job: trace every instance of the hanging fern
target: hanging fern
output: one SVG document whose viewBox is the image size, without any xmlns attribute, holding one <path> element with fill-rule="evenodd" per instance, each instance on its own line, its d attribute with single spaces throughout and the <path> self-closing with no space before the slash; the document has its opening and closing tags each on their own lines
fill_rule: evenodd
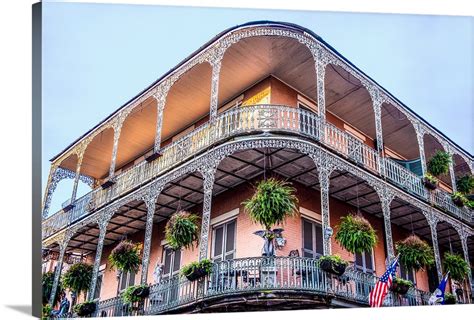
<svg viewBox="0 0 474 320">
<path fill-rule="evenodd" d="M 242 203 L 251 220 L 262 225 L 266 230 L 270 230 L 274 225 L 283 223 L 287 217 L 293 216 L 297 211 L 297 206 L 298 200 L 295 194 L 296 189 L 292 187 L 291 183 L 274 178 L 270 178 L 259 182 L 258 182 L 255 188 L 255 191 L 252 197 Z"/>
<path fill-rule="evenodd" d="M 443 262 L 443 267 L 446 272 L 449 271 L 451 277 L 454 281 L 461 282 L 469 275 L 470 269 L 468 262 L 465 261 L 464 258 L 457 254 L 451 254 L 453 253 L 445 252 Z"/>
<path fill-rule="evenodd" d="M 474 177 L 471 175 L 466 175 L 460 178 L 456 181 L 457 191 L 462 193 L 466 195 L 469 194 L 473 191 L 474 191 Z"/>
<path fill-rule="evenodd" d="M 337 232 L 335 238 L 338 243 L 348 251 L 354 254 L 357 253 L 370 252 L 375 246 L 378 239 L 375 231 L 369 222 L 364 217 L 350 214 L 341 218 L 341 222 L 339 226 L 337 226 L 338 231 Z"/>
<path fill-rule="evenodd" d="M 112 269 L 116 269 L 125 273 L 132 272 L 136 273 L 139 269 L 141 261 L 140 254 L 141 248 L 141 244 L 136 244 L 129 240 L 123 240 L 114 248 L 108 258 Z"/>
<path fill-rule="evenodd" d="M 63 287 L 69 289 L 74 292 L 75 292 L 79 295 L 82 291 L 85 295 L 88 289 L 89 291 L 91 280 L 92 280 L 93 266 L 85 263 L 80 262 L 71 266 L 65 273 L 62 278 L 62 283 Z"/>
<path fill-rule="evenodd" d="M 433 251 L 429 244 L 421 239 L 415 235 L 411 235 L 405 239 L 396 243 L 396 247 L 397 251 L 400 255 L 399 260 L 401 265 L 405 266 L 408 269 L 414 269 L 417 271 L 424 267 L 429 267 L 435 263 Z"/>
<path fill-rule="evenodd" d="M 449 171 L 449 166 L 452 161 L 451 155 L 448 153 L 444 151 L 438 150 L 432 157 L 429 161 L 427 165 L 428 172 L 437 177 L 441 175 L 446 175 Z"/>
<path fill-rule="evenodd" d="M 199 239 L 199 217 L 196 215 L 185 211 L 181 211 L 172 215 L 165 228 L 165 238 L 171 248 L 175 250 L 178 250 L 183 247 L 186 248 L 191 248 L 195 242 Z"/>
</svg>

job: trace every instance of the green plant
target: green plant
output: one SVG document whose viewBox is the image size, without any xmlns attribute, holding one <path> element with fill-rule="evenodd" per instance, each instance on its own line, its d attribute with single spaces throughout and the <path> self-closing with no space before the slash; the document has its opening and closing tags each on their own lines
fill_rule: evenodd
<svg viewBox="0 0 474 320">
<path fill-rule="evenodd" d="M 457 180 L 456 182 L 457 190 L 463 194 L 470 194 L 474 189 L 474 177 L 471 175 L 465 175 Z"/>
<path fill-rule="evenodd" d="M 126 289 L 122 294 L 121 296 L 124 302 L 130 304 L 141 301 L 146 298 L 149 294 L 149 287 L 146 285 L 134 285 L 136 286 L 131 286 Z"/>
<path fill-rule="evenodd" d="M 453 202 L 459 206 L 463 206 L 467 204 L 469 201 L 464 195 L 463 193 L 459 192 L 455 192 L 451 194 L 451 198 Z"/>
<path fill-rule="evenodd" d="M 77 315 L 81 317 L 90 315 L 96 311 L 97 306 L 96 302 L 92 301 L 86 301 L 82 303 L 80 303 L 74 306 L 73 310 Z"/>
<path fill-rule="evenodd" d="M 319 258 L 319 264 L 322 270 L 326 271 L 333 274 L 340 276 L 344 273 L 348 264 L 348 262 L 344 260 L 338 255 L 327 255 Z"/>
<path fill-rule="evenodd" d="M 324 256 L 321 256 L 319 259 L 320 262 L 327 261 L 339 264 L 346 265 L 347 267 L 348 263 L 348 262 L 344 260 L 338 255 L 328 255 Z"/>
<path fill-rule="evenodd" d="M 42 320 L 48 320 L 50 318 L 52 310 L 53 310 L 51 306 L 48 304 L 44 304 L 42 308 Z"/>
<path fill-rule="evenodd" d="M 42 275 L 42 301 L 43 305 L 44 305 L 48 304 L 51 293 L 54 280 L 54 273 L 52 272 L 47 272 Z M 61 284 L 59 282 L 54 299 L 53 305 L 57 305 L 56 304 L 59 300 L 59 294 L 62 290 Z"/>
<path fill-rule="evenodd" d="M 456 299 L 455 295 L 452 294 L 448 292 L 445 292 L 444 297 L 444 303 L 442 303 L 447 305 L 451 304 L 456 304 Z"/>
<path fill-rule="evenodd" d="M 198 240 L 199 236 L 199 223 L 198 225 L 199 217 L 196 215 L 185 211 L 181 211 L 172 215 L 170 219 L 167 223 L 165 229 L 165 238 L 171 248 L 178 251 L 181 247 L 188 248 L 192 247 L 194 242 Z"/>
<path fill-rule="evenodd" d="M 257 183 L 252 197 L 242 203 L 251 220 L 262 225 L 266 230 L 270 230 L 274 225 L 283 223 L 286 218 L 294 215 L 297 211 L 298 198 L 294 195 L 296 190 L 291 186 L 291 183 L 273 178 L 267 179 Z"/>
<path fill-rule="evenodd" d="M 62 277 L 62 286 L 75 292 L 79 295 L 82 291 L 85 295 L 90 287 L 91 279 L 92 281 L 93 266 L 82 262 L 74 264 L 66 271 Z"/>
<path fill-rule="evenodd" d="M 140 258 L 141 244 L 136 244 L 129 240 L 122 240 L 112 251 L 108 258 L 111 265 L 111 269 L 116 269 L 120 271 L 125 273 L 130 272 L 138 272 L 140 265 Z"/>
<path fill-rule="evenodd" d="M 213 264 L 211 260 L 207 259 L 204 259 L 199 262 L 195 261 L 190 263 L 186 265 L 181 268 L 180 273 L 181 275 L 186 277 L 190 277 L 193 273 L 200 272 L 204 275 L 211 273 Z"/>
<path fill-rule="evenodd" d="M 426 172 L 424 177 L 425 179 L 426 180 L 432 184 L 436 185 L 438 182 L 438 178 L 437 178 L 428 172 Z"/>
<path fill-rule="evenodd" d="M 359 253 L 368 252 L 374 248 L 378 239 L 375 231 L 369 222 L 361 216 L 350 214 L 340 218 L 341 222 L 339 226 L 337 226 L 337 232 L 335 238 L 338 243 L 348 251 L 354 254 Z"/>
<path fill-rule="evenodd" d="M 413 287 L 413 283 L 409 280 L 404 279 L 402 278 L 397 277 L 393 278 L 393 283 L 398 283 L 396 284 L 406 286 L 410 287 Z"/>
<path fill-rule="evenodd" d="M 467 207 L 474 210 L 474 201 L 470 200 L 468 200 L 466 204 Z"/>
<path fill-rule="evenodd" d="M 428 162 L 427 164 L 427 168 L 428 172 L 437 177 L 441 175 L 446 175 L 449 171 L 449 166 L 452 161 L 451 155 L 448 153 L 444 151 L 438 150 L 431 158 Z"/>
<path fill-rule="evenodd" d="M 411 235 L 405 239 L 396 243 L 396 248 L 399 255 L 399 259 L 400 263 L 408 269 L 414 269 L 417 271 L 423 267 L 429 267 L 435 263 L 433 251 L 427 242 L 423 241 L 419 237 L 415 235 Z"/>
<path fill-rule="evenodd" d="M 395 293 L 402 295 L 406 294 L 408 292 L 409 288 L 413 287 L 413 283 L 411 281 L 396 277 L 392 279 L 394 280 L 393 281 L 390 290 L 394 292 Z"/>
<path fill-rule="evenodd" d="M 444 270 L 448 272 L 449 271 L 451 277 L 454 281 L 461 282 L 465 279 L 470 271 L 469 264 L 465 261 L 463 257 L 457 254 L 454 254 L 447 252 L 444 255 L 443 264 Z"/>
</svg>

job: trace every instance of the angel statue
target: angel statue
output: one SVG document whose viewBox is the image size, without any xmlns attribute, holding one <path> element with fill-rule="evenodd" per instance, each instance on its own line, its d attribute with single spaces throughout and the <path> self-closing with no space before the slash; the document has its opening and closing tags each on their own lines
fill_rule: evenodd
<svg viewBox="0 0 474 320">
<path fill-rule="evenodd" d="M 262 256 L 271 257 L 275 257 L 275 246 L 279 249 L 284 246 L 285 242 L 284 238 L 282 237 L 282 233 L 284 229 L 279 228 L 271 230 L 260 230 L 253 233 L 259 236 L 264 239 L 264 244 L 262 250 Z"/>
</svg>

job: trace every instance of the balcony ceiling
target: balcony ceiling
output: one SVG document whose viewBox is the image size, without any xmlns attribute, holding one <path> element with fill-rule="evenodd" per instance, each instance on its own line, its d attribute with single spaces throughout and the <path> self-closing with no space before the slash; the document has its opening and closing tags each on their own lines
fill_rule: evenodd
<svg viewBox="0 0 474 320">
<path fill-rule="evenodd" d="M 287 149 L 252 149 L 235 153 L 222 161 L 217 169 L 213 193 L 214 196 L 227 191 L 232 193 L 236 190 L 245 190 L 253 185 L 256 179 L 261 179 L 265 165 L 267 177 L 276 175 L 295 182 L 308 189 L 312 189 L 319 197 L 318 175 L 313 160 L 295 150 Z M 199 173 L 192 173 L 167 184 L 158 198 L 154 219 L 154 223 L 163 223 L 175 212 L 181 209 L 196 212 L 202 212 L 203 190 L 203 180 Z M 331 175 L 330 190 L 330 196 L 351 204 L 354 208 L 359 207 L 365 217 L 373 215 L 383 220 L 379 199 L 376 192 L 366 183 L 348 172 L 335 170 Z M 146 205 L 141 201 L 133 201 L 122 207 L 111 220 L 106 237 L 106 246 L 119 241 L 125 234 L 130 236 L 139 231 L 145 229 L 146 213 Z M 413 231 L 430 242 L 431 238 L 430 229 L 426 220 L 419 210 L 402 200 L 395 198 L 391 206 L 391 214 L 392 224 L 397 225 L 405 229 L 407 235 Z M 90 225 L 85 227 L 71 239 L 70 250 L 77 252 L 83 249 L 85 254 L 93 253 L 96 247 L 99 231 L 97 225 Z M 448 246 L 445 228 L 439 227 L 440 246 Z M 456 241 L 452 232 L 452 243 L 457 249 Z M 217 206 L 213 206 L 214 210 L 219 210 Z M 264 165 L 264 154 L 266 158 Z"/>
</svg>

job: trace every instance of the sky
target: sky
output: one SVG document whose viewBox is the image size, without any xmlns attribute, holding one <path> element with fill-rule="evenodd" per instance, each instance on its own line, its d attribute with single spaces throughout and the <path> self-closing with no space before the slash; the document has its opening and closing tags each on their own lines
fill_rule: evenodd
<svg viewBox="0 0 474 320">
<path fill-rule="evenodd" d="M 43 193 L 48 178 L 50 159 L 217 34 L 230 27 L 255 20 L 271 20 L 295 23 L 312 30 L 363 71 L 419 115 L 470 153 L 474 154 L 474 83 L 473 79 L 474 61 L 474 19 L 466 17 L 383 14 L 367 14 L 331 12 L 171 7 L 159 6 L 65 3 L 45 2 L 43 6 L 42 91 L 42 163 Z M 57 211 L 62 203 L 70 197 L 72 190 L 72 180 L 68 179 L 59 184 L 53 198 L 50 214 Z M 87 192 L 87 187 L 80 185 L 77 196 Z"/>
</svg>

